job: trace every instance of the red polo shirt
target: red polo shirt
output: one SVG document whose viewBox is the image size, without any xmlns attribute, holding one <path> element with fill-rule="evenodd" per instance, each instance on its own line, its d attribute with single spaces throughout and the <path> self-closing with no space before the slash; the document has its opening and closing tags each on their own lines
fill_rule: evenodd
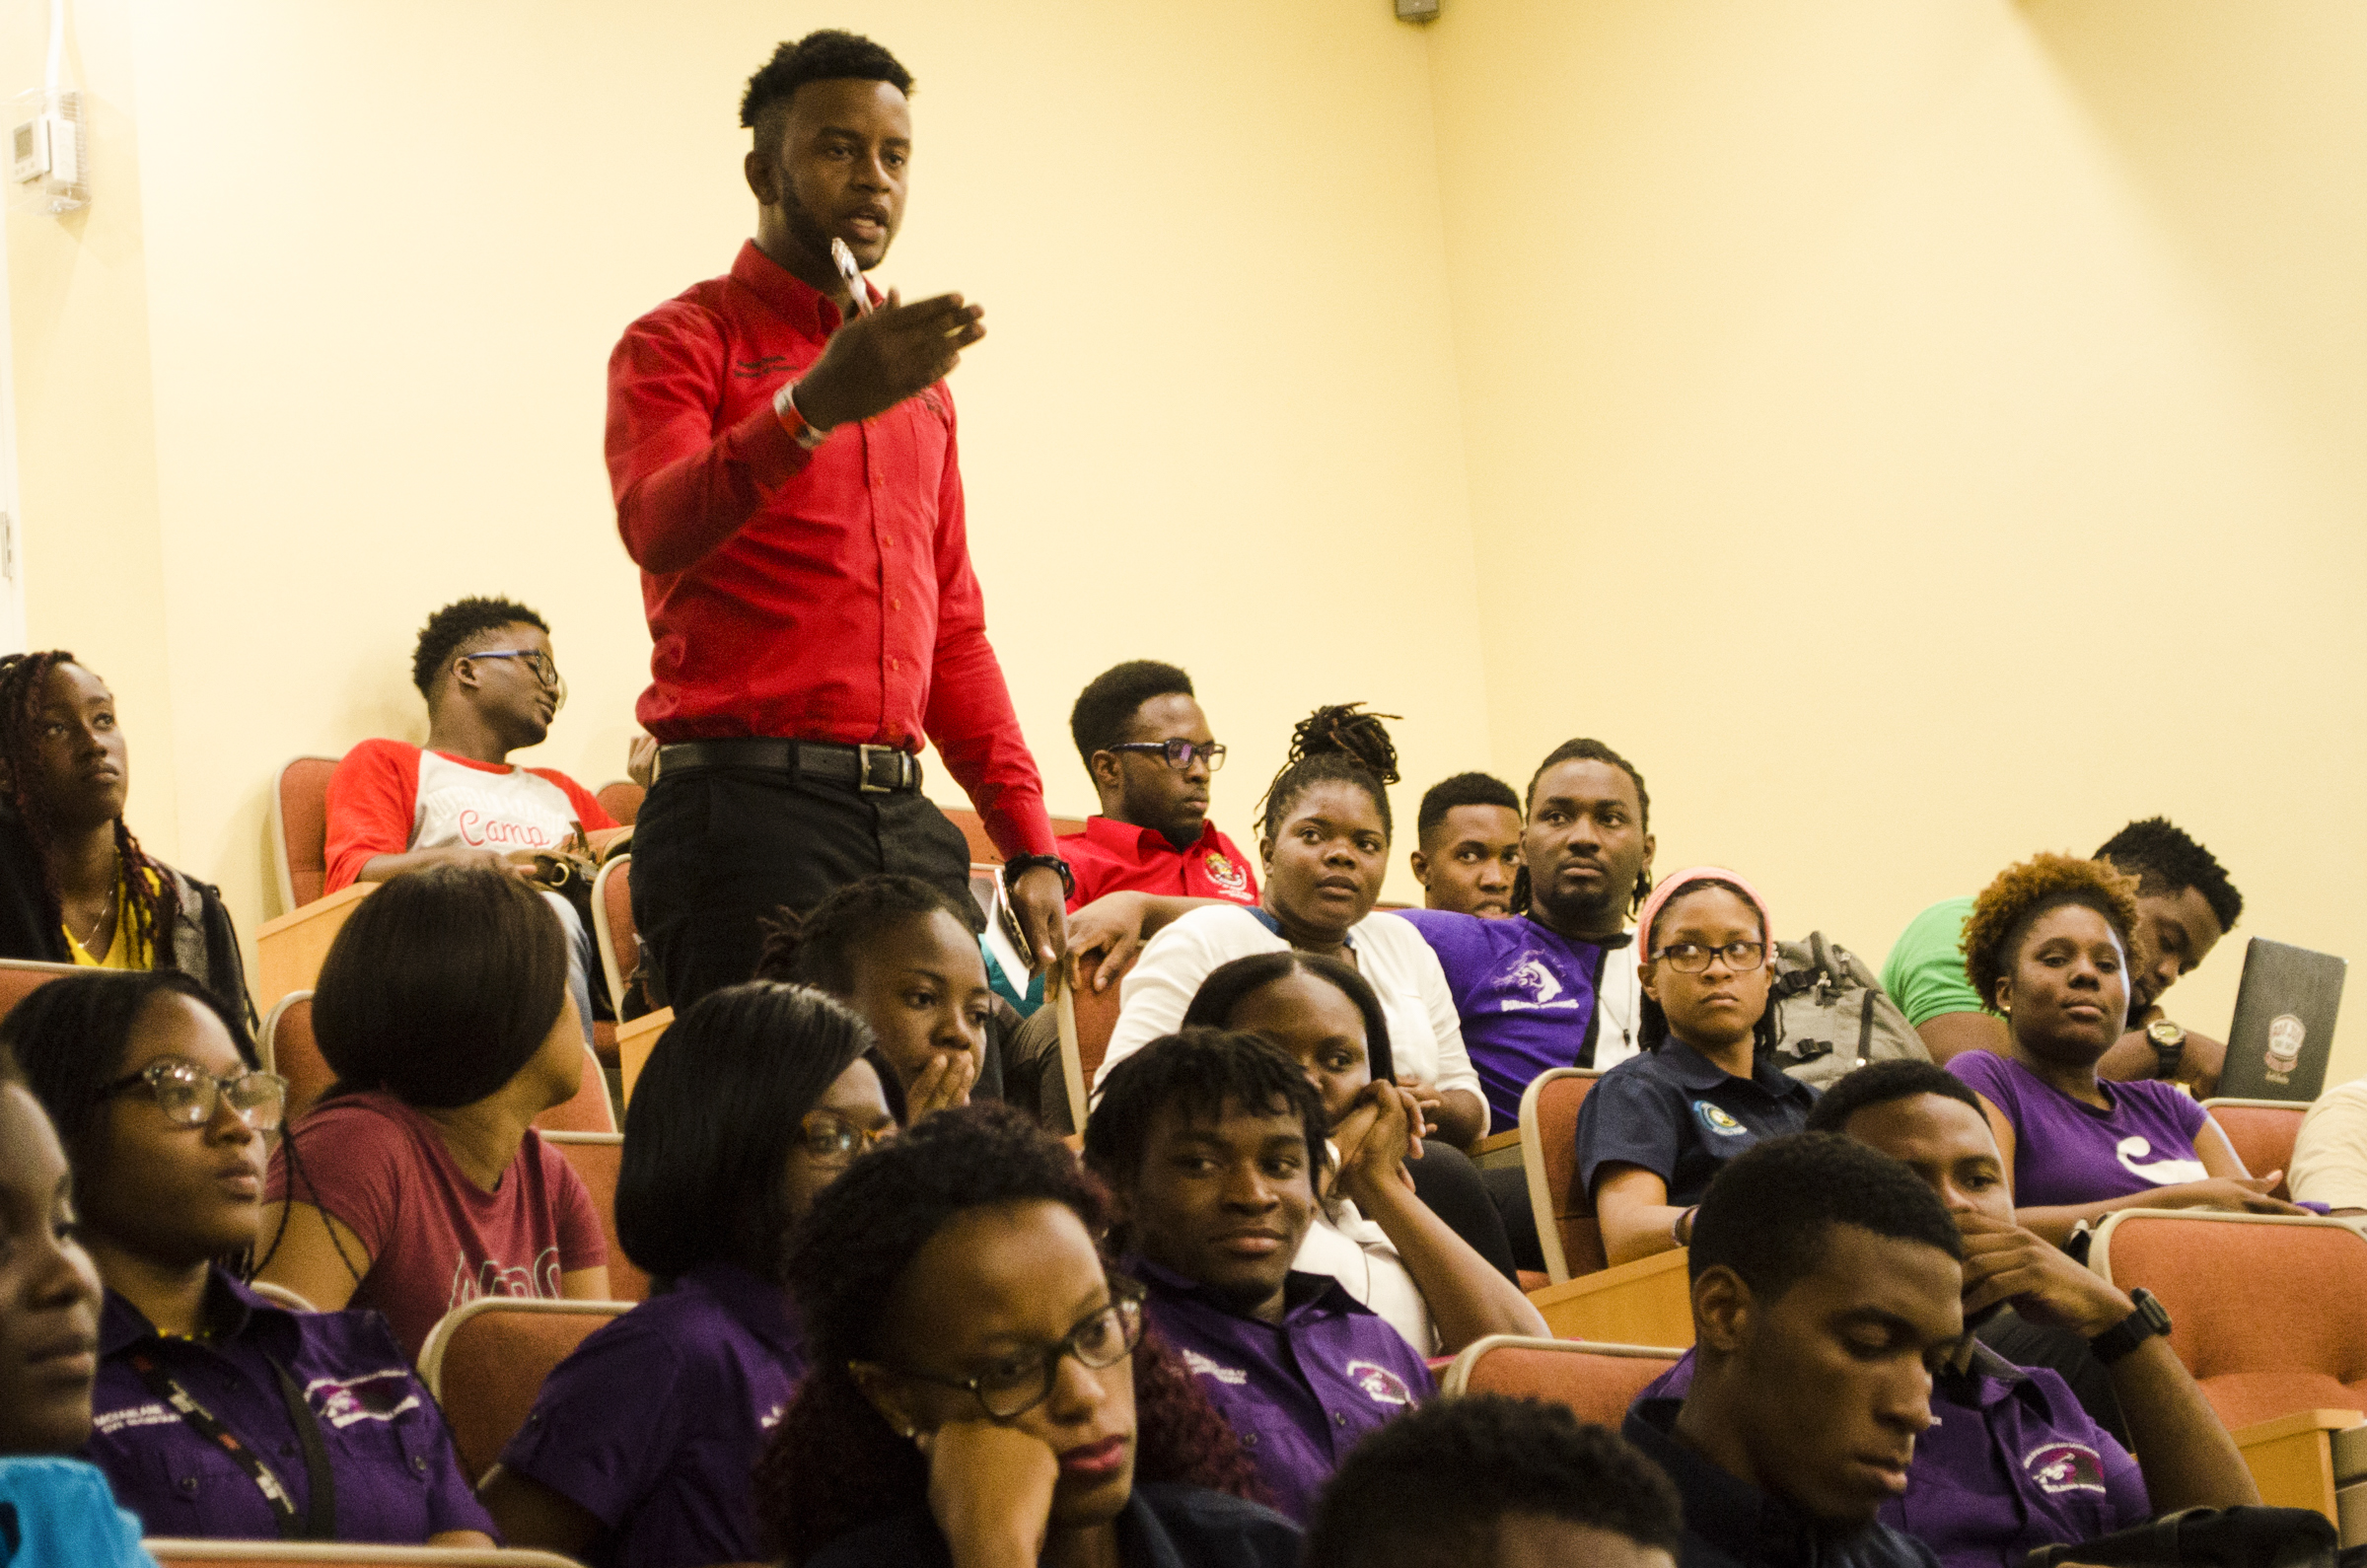
<svg viewBox="0 0 2367 1568">
<path fill-rule="evenodd" d="M 775 391 L 817 360 L 839 321 L 836 307 L 748 243 L 727 276 L 700 283 L 632 323 L 610 357 L 606 450 L 623 543 L 639 568 L 653 645 L 652 684 L 638 702 L 639 722 L 661 741 L 764 736 L 918 748 L 931 740 L 1006 857 L 1053 851 L 1040 786 L 985 630 L 981 593 L 968 553 L 954 404 L 942 382 L 862 424 L 839 429 L 810 455 L 781 428 L 770 407 Z"/>
<path fill-rule="evenodd" d="M 1071 912 L 1112 891 L 1135 891 L 1157 894 L 1226 899 L 1248 905 L 1257 904 L 1259 892 L 1251 861 L 1210 821 L 1204 821 L 1202 834 L 1190 847 L 1179 851 L 1161 832 L 1093 815 L 1082 833 L 1059 837 L 1059 852 L 1071 866 L 1077 893 L 1068 901 Z"/>
</svg>

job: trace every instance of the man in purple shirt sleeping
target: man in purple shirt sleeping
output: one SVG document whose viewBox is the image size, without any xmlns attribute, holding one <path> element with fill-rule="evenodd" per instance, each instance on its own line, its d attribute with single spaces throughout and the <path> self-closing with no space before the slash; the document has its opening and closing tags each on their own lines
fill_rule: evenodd
<svg viewBox="0 0 2367 1568">
<path fill-rule="evenodd" d="M 1436 1386 L 1423 1357 L 1391 1325 L 1358 1303 L 1329 1277 L 1297 1272 L 1290 1266 L 1314 1220 L 1317 1173 L 1327 1164 L 1324 1104 L 1291 1057 L 1258 1037 L 1194 1031 L 1150 1044 L 1112 1069 L 1086 1130 L 1086 1163 L 1113 1188 L 1128 1267 L 1147 1289 L 1151 1324 L 1181 1355 L 1204 1393 L 1231 1425 L 1279 1510 L 1297 1520 L 1309 1519 L 1324 1482 L 1360 1438 L 1432 1395 Z M 1252 1043 L 1255 1049 L 1197 1052 L 1193 1043 L 1207 1037 Z"/>
</svg>

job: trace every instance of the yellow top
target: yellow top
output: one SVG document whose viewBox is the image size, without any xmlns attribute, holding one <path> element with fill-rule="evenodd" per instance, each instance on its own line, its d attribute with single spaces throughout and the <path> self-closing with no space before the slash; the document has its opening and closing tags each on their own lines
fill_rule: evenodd
<svg viewBox="0 0 2367 1568">
<path fill-rule="evenodd" d="M 155 966 L 151 944 L 135 937 L 136 922 L 131 915 L 124 878 L 120 870 L 114 902 L 114 932 L 109 947 L 102 959 L 92 959 L 70 927 L 65 927 L 71 959 L 75 965 L 117 970 L 146 970 Z M 154 872 L 144 870 L 143 874 L 152 891 L 161 891 L 162 883 Z"/>
</svg>

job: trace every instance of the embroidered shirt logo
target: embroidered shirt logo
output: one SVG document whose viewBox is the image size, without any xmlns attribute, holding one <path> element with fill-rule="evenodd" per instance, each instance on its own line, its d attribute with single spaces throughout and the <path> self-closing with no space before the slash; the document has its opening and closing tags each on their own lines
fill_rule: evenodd
<svg viewBox="0 0 2367 1568">
<path fill-rule="evenodd" d="M 1186 1349 L 1183 1353 L 1186 1368 L 1195 1375 L 1208 1377 L 1228 1386 L 1239 1386 L 1247 1383 L 1247 1371 L 1226 1367 L 1198 1352 Z"/>
<path fill-rule="evenodd" d="M 2041 1445 L 2025 1457 L 2024 1463 L 2033 1483 L 2044 1492 L 2056 1495 L 2075 1492 L 2105 1493 L 2107 1489 L 2101 1458 L 2094 1449 L 2081 1444 L 2061 1441 Z"/>
<path fill-rule="evenodd" d="M 1508 968 L 1499 972 L 1496 983 L 1503 993 L 1499 1003 L 1499 1011 L 1573 1010 L 1578 1006 L 1575 998 L 1567 995 L 1561 979 L 1533 948 L 1520 953 Z"/>
<path fill-rule="evenodd" d="M 153 1400 L 125 1408 L 95 1412 L 93 1420 L 95 1430 L 102 1435 L 110 1435 L 128 1428 L 175 1425 L 179 1421 L 179 1414 L 162 1402 Z"/>
<path fill-rule="evenodd" d="M 2148 1160 L 2152 1152 L 2149 1140 L 2138 1135 L 2120 1139 L 2115 1148 L 2118 1162 L 2124 1169 L 2156 1185 L 2169 1185 L 2209 1179 L 2209 1173 L 2198 1160 L 2172 1158 Z"/>
<path fill-rule="evenodd" d="M 1249 895 L 1249 883 L 1246 869 L 1221 852 L 1211 849 L 1203 856 L 1203 867 L 1210 881 L 1221 894 L 1231 898 L 1246 899 Z"/>
<path fill-rule="evenodd" d="M 362 1421 L 389 1421 L 420 1405 L 409 1368 L 396 1367 L 343 1379 L 320 1379 L 307 1386 L 304 1393 L 330 1425 L 341 1430 Z"/>
<path fill-rule="evenodd" d="M 1692 1105 L 1693 1113 L 1704 1129 L 1713 1136 L 1730 1137 L 1746 1134 L 1750 1130 L 1726 1110 L 1706 1101 L 1694 1101 Z"/>
<path fill-rule="evenodd" d="M 1346 1364 L 1344 1372 L 1368 1397 L 1378 1403 L 1406 1407 L 1413 1402 L 1411 1393 L 1404 1382 L 1393 1371 L 1376 1363 L 1363 1360 L 1352 1360 Z"/>
<path fill-rule="evenodd" d="M 738 362 L 734 367 L 733 374 L 744 379 L 759 379 L 791 367 L 791 362 L 787 356 L 773 355 L 751 360 Z"/>
</svg>

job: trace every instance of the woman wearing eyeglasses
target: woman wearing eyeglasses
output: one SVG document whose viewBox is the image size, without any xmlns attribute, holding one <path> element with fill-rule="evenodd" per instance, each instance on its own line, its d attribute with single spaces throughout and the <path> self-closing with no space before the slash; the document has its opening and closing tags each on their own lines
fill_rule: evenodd
<svg viewBox="0 0 2367 1568">
<path fill-rule="evenodd" d="M 291 1313 L 251 1291 L 228 1265 L 256 1245 L 267 1134 L 280 1125 L 286 1085 L 242 1054 L 228 1010 L 200 985 L 173 970 L 136 975 L 60 977 L 37 990 L 0 1022 L 0 1036 L 58 1128 L 72 1169 L 82 1239 L 105 1283 L 89 1456 L 151 1536 L 329 1540 L 489 1546 L 492 1523 L 471 1494 L 440 1414 L 382 1319 L 368 1312 Z"/>
<path fill-rule="evenodd" d="M 1008 1107 L 981 1105 L 937 1115 L 851 1171 L 817 1199 L 789 1262 L 789 1276 L 809 1331 L 815 1366 L 756 1474 L 759 1516 L 792 1566 L 900 1568 L 1160 1568 L 1165 1565 L 1287 1568 L 1297 1560 L 1297 1528 L 1246 1498 L 1256 1485 L 1234 1437 L 1170 1351 L 1144 1336 L 1139 1289 L 1108 1268 L 1096 1246 L 1109 1221 L 1106 1195 L 1066 1149 Z"/>
<path fill-rule="evenodd" d="M 1817 1092 L 1780 1072 L 1771 1062 L 1777 1025 L 1769 1004 L 1771 924 L 1764 899 L 1741 875 L 1704 865 L 1667 877 L 1648 896 L 1636 925 L 1642 991 L 1637 1033 L 1641 1052 L 1607 1072 L 1581 1105 L 1576 1136 L 1580 1178 L 1593 1200 L 1608 1260 L 1615 1265 L 1687 1245 L 1692 1211 L 1722 1165 L 1763 1139 L 1802 1130 Z"/>
<path fill-rule="evenodd" d="M 546 1379 L 533 1412 L 480 1489 L 509 1545 L 554 1549 L 600 1568 L 668 1568 L 760 1558 L 750 1474 L 808 1367 L 806 1340 L 784 1289 L 790 1232 L 818 1195 L 864 1151 L 894 1136 L 900 1097 L 864 1025 L 839 1004 L 808 988 L 759 980 L 707 994 L 664 1033 L 641 1074 L 629 1108 L 616 1213 L 621 1246 L 658 1286 L 651 1299 L 596 1332 Z"/>
</svg>

